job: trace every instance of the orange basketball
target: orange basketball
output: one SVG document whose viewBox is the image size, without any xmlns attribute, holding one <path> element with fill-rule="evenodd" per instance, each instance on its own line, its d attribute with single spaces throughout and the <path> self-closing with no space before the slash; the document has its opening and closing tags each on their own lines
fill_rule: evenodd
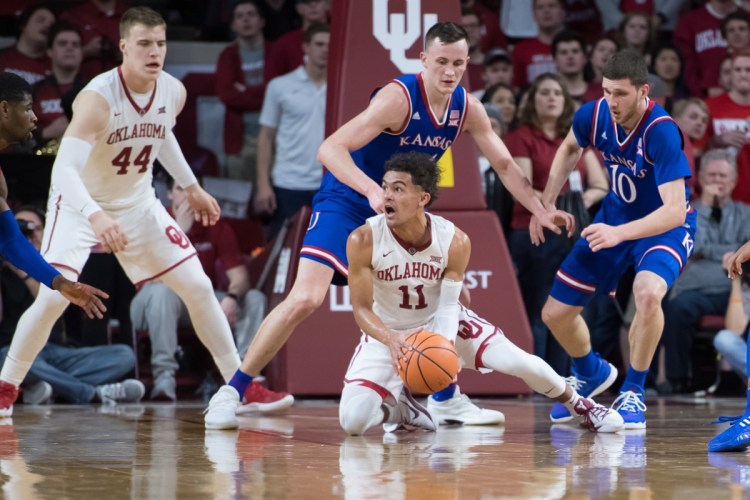
<svg viewBox="0 0 750 500">
<path fill-rule="evenodd" d="M 459 370 L 459 358 L 454 346 L 448 339 L 436 333 L 423 331 L 409 336 L 406 341 L 412 348 L 400 362 L 399 373 L 404 383 L 413 393 L 424 394 L 430 394 L 444 389 L 453 382 Z"/>
</svg>

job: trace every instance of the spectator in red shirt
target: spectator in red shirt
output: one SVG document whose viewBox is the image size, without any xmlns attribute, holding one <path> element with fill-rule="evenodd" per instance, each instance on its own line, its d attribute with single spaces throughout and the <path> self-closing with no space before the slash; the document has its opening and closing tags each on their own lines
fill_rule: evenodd
<svg viewBox="0 0 750 500">
<path fill-rule="evenodd" d="M 527 99 L 519 114 L 520 127 L 505 136 L 504 140 L 515 161 L 524 171 L 535 190 L 541 196 L 548 179 L 552 159 L 571 127 L 574 111 L 574 102 L 566 89 L 562 78 L 555 74 L 545 74 L 538 77 L 529 90 Z M 529 238 L 528 227 L 532 214 L 517 202 L 514 207 L 509 246 L 534 338 L 534 353 L 545 360 L 560 373 L 567 373 L 567 357 L 541 319 L 541 311 L 558 269 L 569 249 L 568 235 L 556 235 L 546 232 L 545 245 L 533 246 Z M 602 166 L 593 151 L 586 149 L 563 192 L 576 188 L 583 190 L 582 198 L 587 209 L 604 197 L 608 191 L 608 182 Z"/>
<path fill-rule="evenodd" d="M 266 64 L 264 77 L 266 82 L 276 77 L 292 71 L 303 64 L 304 60 L 303 46 L 304 42 L 304 32 L 312 23 L 328 23 L 329 0 L 296 0 L 296 9 L 302 19 L 302 25 L 300 29 L 291 31 L 280 37 L 275 41 Z"/>
<path fill-rule="evenodd" d="M 253 322 L 254 305 L 249 299 L 250 279 L 235 234 L 227 222 L 220 218 L 214 226 L 204 226 L 195 222 L 195 215 L 187 200 L 187 193 L 170 178 L 168 184 L 168 196 L 172 205 L 168 210 L 179 226 L 196 248 L 202 267 L 211 280 L 221 307 L 231 326 L 240 352 L 244 353 L 254 335 Z M 158 280 L 145 283 L 133 299 L 130 308 L 131 319 L 135 328 L 148 330 L 152 346 L 151 360 L 154 382 L 151 399 L 176 400 L 176 390 L 175 373 L 178 367 L 175 357 L 177 350 L 177 325 L 190 326 L 190 320 L 186 308 L 176 293 Z M 220 278 L 217 272 L 217 261 L 225 272 L 229 283 L 226 291 L 219 291 Z"/>
<path fill-rule="evenodd" d="M 62 13 L 60 18 L 78 26 L 82 36 L 83 51 L 84 59 L 81 70 L 83 74 L 89 77 L 95 76 L 120 64 L 121 58 L 119 47 L 120 34 L 119 29 L 120 18 L 127 8 L 123 0 L 90 0 Z"/>
<path fill-rule="evenodd" d="M 558 74 L 562 77 L 567 90 L 573 99 L 580 104 L 600 98 L 602 94 L 601 84 L 587 82 L 584 76 L 584 71 L 587 61 L 585 53 L 585 39 L 580 35 L 570 31 L 563 31 L 554 38 L 552 45 L 552 52 Z"/>
<path fill-rule="evenodd" d="M 484 88 L 483 74 L 484 66 L 484 55 L 481 46 L 481 26 L 479 17 L 472 9 L 462 8 L 461 25 L 466 31 L 468 35 L 469 55 L 469 60 L 466 71 L 469 79 L 469 90 L 473 91 Z"/>
<path fill-rule="evenodd" d="M 564 29 L 565 10 L 562 0 L 533 0 L 533 15 L 538 27 L 539 33 L 537 38 L 525 40 L 516 45 L 513 52 L 515 87 L 524 88 L 539 75 L 547 72 L 554 73 L 556 69 L 551 50 L 551 45 L 554 37 Z"/>
<path fill-rule="evenodd" d="M 698 184 L 697 167 L 697 162 L 702 154 L 704 145 L 702 141 L 707 129 L 709 118 L 709 110 L 706 104 L 702 99 L 695 97 L 691 97 L 687 99 L 676 101 L 673 107 L 672 114 L 673 118 L 680 128 L 684 139 L 684 145 L 683 150 L 688 160 L 693 176 L 687 180 L 688 184 L 690 188 L 692 197 L 700 193 L 700 188 Z"/>
<path fill-rule="evenodd" d="M 0 51 L 0 70 L 8 71 L 19 75 L 32 85 L 46 77 L 50 71 L 50 62 L 46 52 L 47 46 L 47 36 L 49 29 L 55 21 L 55 15 L 48 7 L 37 5 L 28 8 L 21 16 L 18 22 L 20 33 L 16 45 Z"/>
<path fill-rule="evenodd" d="M 602 17 L 595 0 L 564 0 L 564 8 L 566 12 L 565 25 L 569 30 L 582 34 L 587 44 L 592 43 L 601 36 L 603 32 Z"/>
<path fill-rule="evenodd" d="M 461 0 L 461 5 L 462 9 L 470 9 L 478 15 L 480 21 L 481 47 L 482 52 L 487 52 L 494 48 L 507 48 L 507 40 L 505 35 L 500 28 L 500 19 L 497 11 L 490 8 L 478 1 L 472 0 Z"/>
<path fill-rule="evenodd" d="M 80 68 L 83 57 L 81 42 L 81 35 L 77 27 L 64 21 L 59 21 L 50 28 L 48 39 L 48 54 L 50 58 L 52 67 L 52 74 L 36 84 L 33 88 L 33 109 L 38 119 L 35 135 L 37 146 L 42 146 L 51 141 L 60 139 L 68 125 L 69 121 L 65 111 L 65 106 L 72 106 L 72 101 L 80 90 L 85 86 L 86 78 L 81 75 Z"/>
<path fill-rule="evenodd" d="M 738 151 L 737 160 L 737 183 L 732 193 L 732 198 L 750 205 L 750 125 L 747 120 L 750 115 L 750 52 L 740 52 L 732 58 L 732 69 L 731 90 L 724 94 L 705 100 L 709 110 L 709 122 L 704 139 L 707 149 L 731 147 Z"/>
<path fill-rule="evenodd" d="M 227 47 L 219 56 L 216 72 L 216 84 L 217 94 L 226 107 L 224 130 L 224 144 L 226 157 L 227 177 L 255 182 L 256 178 L 255 169 L 260 112 L 265 92 L 264 69 L 270 58 L 269 46 L 264 40 L 262 31 L 264 24 L 263 12 L 258 0 L 243 0 L 234 4 L 231 27 L 237 36 L 236 41 Z"/>
<path fill-rule="evenodd" d="M 709 0 L 705 5 L 686 13 L 681 16 L 674 33 L 674 41 L 685 61 L 684 73 L 686 77 L 686 82 L 692 95 L 700 97 L 715 96 L 723 92 L 719 85 L 720 66 L 727 53 L 727 43 L 721 32 L 721 24 L 723 19 L 737 9 L 735 2 L 731 0 Z"/>
</svg>

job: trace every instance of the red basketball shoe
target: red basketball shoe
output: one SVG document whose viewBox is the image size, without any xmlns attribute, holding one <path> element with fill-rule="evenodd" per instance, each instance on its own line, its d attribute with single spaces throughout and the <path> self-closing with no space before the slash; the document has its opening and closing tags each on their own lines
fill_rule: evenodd
<svg viewBox="0 0 750 500">
<path fill-rule="evenodd" d="M 284 392 L 276 392 L 268 389 L 256 382 L 252 382 L 245 391 L 242 405 L 237 410 L 237 414 L 255 412 L 266 413 L 285 409 L 291 406 L 294 402 L 294 398 L 291 394 Z"/>
<path fill-rule="evenodd" d="M 11 417 L 13 412 L 13 404 L 16 400 L 20 392 L 18 388 L 11 384 L 0 380 L 0 417 Z"/>
</svg>

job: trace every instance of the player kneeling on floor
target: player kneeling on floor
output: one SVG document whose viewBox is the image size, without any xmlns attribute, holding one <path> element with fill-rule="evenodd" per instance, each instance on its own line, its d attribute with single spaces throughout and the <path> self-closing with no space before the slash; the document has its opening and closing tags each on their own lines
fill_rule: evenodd
<svg viewBox="0 0 750 500">
<path fill-rule="evenodd" d="M 434 431 L 438 424 L 451 420 L 450 408 L 431 397 L 427 407 L 419 403 L 404 386 L 397 370 L 399 362 L 409 350 L 405 338 L 422 328 L 442 335 L 454 342 L 463 366 L 484 372 L 495 371 L 520 377 L 536 391 L 566 405 L 582 426 L 592 431 L 615 432 L 622 428 L 623 420 L 620 414 L 580 396 L 544 361 L 518 348 L 496 327 L 459 304 L 458 300 L 470 254 L 470 239 L 449 220 L 424 211 L 437 197 L 439 171 L 435 162 L 425 153 L 396 154 L 386 163 L 383 183 L 385 212 L 371 218 L 351 234 L 347 243 L 351 300 L 356 321 L 363 333 L 346 373 L 339 414 L 341 426 L 348 434 L 357 435 L 382 422 L 387 432 L 410 426 Z M 459 331 L 459 324 L 479 329 L 463 335 Z"/>
</svg>

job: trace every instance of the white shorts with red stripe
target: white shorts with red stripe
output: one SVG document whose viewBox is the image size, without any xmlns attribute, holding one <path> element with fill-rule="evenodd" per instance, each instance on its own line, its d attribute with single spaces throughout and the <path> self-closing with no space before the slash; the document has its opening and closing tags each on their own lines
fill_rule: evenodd
<svg viewBox="0 0 750 500">
<path fill-rule="evenodd" d="M 118 212 L 104 211 L 119 224 L 128 241 L 126 249 L 115 254 L 125 272 L 135 285 L 158 277 L 195 255 L 196 251 L 188 239 L 157 198 L 153 197 L 141 205 Z M 47 261 L 56 268 L 70 270 L 79 275 L 93 248 L 99 244 L 89 221 L 79 212 L 63 201 L 59 195 L 53 195 L 48 203 L 44 236 L 41 252 Z"/>
</svg>

